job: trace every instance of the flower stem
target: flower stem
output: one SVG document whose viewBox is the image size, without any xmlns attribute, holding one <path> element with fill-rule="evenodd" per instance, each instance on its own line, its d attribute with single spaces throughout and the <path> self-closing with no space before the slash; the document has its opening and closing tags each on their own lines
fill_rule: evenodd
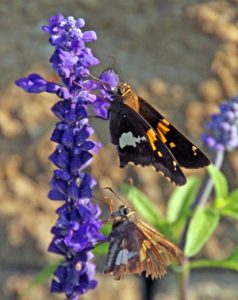
<svg viewBox="0 0 238 300">
<path fill-rule="evenodd" d="M 182 270 L 179 274 L 178 272 L 179 291 L 180 291 L 179 299 L 182 300 L 188 300 L 189 298 L 188 292 L 189 290 L 189 281 L 190 271 L 188 267 L 187 269 L 188 260 L 189 259 L 185 257 L 182 266 Z"/>
<path fill-rule="evenodd" d="M 201 189 L 200 189 L 202 193 L 198 193 L 198 197 L 195 200 L 191 208 L 191 210 L 192 210 L 198 206 L 204 206 L 210 195 L 213 187 L 213 183 L 211 178 L 208 174 L 205 178 L 204 183 L 204 185 L 202 185 Z M 220 169 L 224 159 L 224 151 L 218 151 L 216 154 L 215 160 L 214 161 L 214 165 L 219 169 Z"/>
<path fill-rule="evenodd" d="M 190 211 L 194 211 L 197 206 L 204 206 L 208 199 L 211 193 L 213 187 L 213 183 L 210 176 L 208 175 L 207 175 L 204 180 L 198 192 L 197 196 L 191 206 Z M 185 225 L 180 241 L 180 246 L 183 250 L 185 245 L 188 228 L 191 221 L 191 217 L 189 217 Z M 214 165 L 219 169 L 221 168 L 224 157 L 224 152 L 219 150 L 216 154 L 214 161 Z"/>
<path fill-rule="evenodd" d="M 200 207 L 205 205 L 212 191 L 213 186 L 213 182 L 210 176 L 208 175 L 207 175 L 204 180 L 197 195 L 197 196 L 191 206 L 190 211 L 194 211 L 199 205 Z M 189 260 L 186 256 L 182 265 L 182 272 L 181 272 L 179 277 L 180 295 L 180 300 L 188 300 L 189 278 L 190 272 L 188 267 L 187 266 L 189 262 Z M 188 229 L 191 221 L 191 217 L 189 217 L 184 227 L 184 229 L 181 236 L 180 242 L 180 246 L 184 251 Z M 221 168 L 224 158 L 224 151 L 217 151 L 216 154 L 214 161 L 214 165 L 219 169 Z"/>
</svg>

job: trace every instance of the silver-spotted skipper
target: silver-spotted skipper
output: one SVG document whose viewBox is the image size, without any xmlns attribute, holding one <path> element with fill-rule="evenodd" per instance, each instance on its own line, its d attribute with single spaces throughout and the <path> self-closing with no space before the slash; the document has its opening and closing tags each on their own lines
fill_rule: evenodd
<svg viewBox="0 0 238 300">
<path fill-rule="evenodd" d="M 113 220 L 109 243 L 109 249 L 106 260 L 104 269 L 104 273 L 109 273 L 113 275 L 115 280 L 123 279 L 124 275 L 141 273 L 145 272 L 146 277 L 151 276 L 152 279 L 159 277 L 160 278 L 166 274 L 166 265 L 173 263 L 177 263 L 181 264 L 183 259 L 183 254 L 181 250 L 171 242 L 166 239 L 162 234 L 135 217 L 135 211 L 125 205 L 121 205 L 118 210 L 111 213 L 111 216 Z"/>
<path fill-rule="evenodd" d="M 110 130 L 112 143 L 116 145 L 119 153 L 120 162 L 120 166 L 123 167 L 130 162 L 144 166 L 152 165 L 166 177 L 177 185 L 185 185 L 186 179 L 180 167 L 184 167 L 190 169 L 204 167 L 211 163 L 204 153 L 181 133 L 165 118 L 155 109 L 148 103 L 140 97 L 136 95 L 135 91 L 126 83 L 119 83 L 117 90 L 111 92 L 112 101 L 109 109 L 110 115 Z"/>
</svg>

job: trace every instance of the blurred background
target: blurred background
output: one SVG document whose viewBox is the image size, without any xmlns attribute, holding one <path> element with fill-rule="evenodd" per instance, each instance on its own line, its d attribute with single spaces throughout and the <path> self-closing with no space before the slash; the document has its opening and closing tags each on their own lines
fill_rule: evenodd
<svg viewBox="0 0 238 300">
<path fill-rule="evenodd" d="M 48 185 L 53 168 L 47 158 L 54 148 L 49 139 L 56 120 L 50 110 L 56 99 L 48 94 L 33 95 L 27 94 L 14 85 L 14 80 L 33 72 L 39 73 L 49 80 L 57 80 L 48 62 L 52 50 L 47 42 L 47 35 L 41 31 L 41 26 L 47 23 L 49 17 L 59 12 L 66 16 L 71 15 L 86 19 L 86 29 L 96 30 L 98 37 L 98 41 L 89 45 L 102 63 L 93 71 L 96 76 L 104 69 L 112 65 L 111 55 L 115 58 L 120 69 L 121 79 L 131 84 L 139 94 L 157 107 L 198 145 L 202 146 L 200 138 L 210 114 L 218 112 L 218 104 L 227 99 L 238 94 L 238 1 L 160 0 L 133 0 L 121 1 L 99 0 L 41 0 L 35 1 L 1 0 L 0 9 L 0 59 L 1 78 L 0 83 L 1 93 L 0 98 L 0 226 L 0 300 L 18 299 L 31 280 L 39 271 L 56 257 L 46 252 L 51 239 L 50 230 L 56 220 L 55 210 L 58 205 L 47 199 Z M 118 168 L 118 159 L 116 150 L 110 141 L 107 121 L 93 120 L 96 131 L 95 137 L 103 142 L 104 147 L 95 158 L 90 170 L 98 182 L 100 187 L 110 186 L 116 190 L 130 176 L 134 177 L 135 185 L 141 189 L 164 211 L 166 206 L 166 200 L 174 187 L 152 169 L 131 166 L 122 170 Z M 192 273 L 189 299 L 238 299 L 237 285 L 238 274 L 230 271 L 216 270 L 200 270 Z M 103 265 L 99 263 L 98 268 L 99 285 L 97 289 L 82 297 L 82 299 L 122 299 L 137 300 L 142 299 L 142 283 L 139 277 L 130 276 L 119 282 L 101 274 Z M 218 259 L 225 257 L 238 242 L 238 224 L 224 219 L 199 256 Z M 155 300 L 178 299 L 178 292 L 174 273 L 169 272 L 167 276 L 156 283 Z M 230 181 L 230 188 L 237 186 L 238 170 L 238 152 L 234 151 L 226 158 L 223 170 Z M 26 300 L 63 299 L 63 296 L 50 295 L 48 291 L 49 281 L 29 290 L 20 298 Z M 186 175 L 204 176 L 205 170 L 185 171 Z"/>
</svg>

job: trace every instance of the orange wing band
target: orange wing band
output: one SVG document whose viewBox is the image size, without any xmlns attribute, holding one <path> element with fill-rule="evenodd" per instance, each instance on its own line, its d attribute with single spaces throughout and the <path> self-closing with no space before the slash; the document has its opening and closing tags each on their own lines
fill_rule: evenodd
<svg viewBox="0 0 238 300">
<path fill-rule="evenodd" d="M 156 151 L 156 147 L 154 143 L 155 143 L 156 139 L 157 141 L 156 135 L 152 128 L 150 128 L 147 132 L 147 136 L 151 145 L 153 151 Z"/>
<path fill-rule="evenodd" d="M 159 135 L 159 136 L 163 143 L 166 143 L 167 141 L 167 140 L 165 136 L 170 130 L 164 123 L 160 122 L 159 121 L 157 127 L 157 131 Z"/>
</svg>

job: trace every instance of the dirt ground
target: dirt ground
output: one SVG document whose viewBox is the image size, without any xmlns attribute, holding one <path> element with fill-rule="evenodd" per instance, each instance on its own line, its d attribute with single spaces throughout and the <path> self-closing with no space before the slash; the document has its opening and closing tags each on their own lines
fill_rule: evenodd
<svg viewBox="0 0 238 300">
<path fill-rule="evenodd" d="M 86 19 L 86 28 L 96 30 L 99 40 L 91 45 L 102 64 L 95 69 L 95 75 L 112 64 L 111 55 L 115 58 L 120 70 L 121 78 L 132 84 L 139 94 L 158 107 L 183 131 L 194 141 L 201 146 L 200 136 L 211 113 L 217 112 L 219 103 L 238 94 L 238 1 L 133 0 L 123 1 L 97 0 L 64 0 L 12 1 L 0 0 L 0 67 L 1 71 L 0 90 L 0 202 L 0 300 L 18 299 L 23 290 L 27 288 L 27 293 L 22 296 L 23 300 L 63 299 L 62 296 L 48 295 L 48 282 L 41 286 L 28 290 L 30 279 L 56 256 L 48 254 L 46 250 L 51 239 L 50 230 L 56 219 L 55 213 L 56 205 L 47 199 L 48 185 L 53 167 L 47 159 L 55 146 L 48 141 L 55 121 L 50 109 L 55 100 L 51 95 L 28 95 L 14 85 L 14 80 L 31 72 L 35 72 L 53 80 L 55 76 L 48 62 L 52 50 L 48 44 L 46 34 L 41 31 L 41 26 L 47 23 L 48 18 L 58 12 Z M 174 187 L 151 169 L 130 167 L 122 170 L 118 168 L 118 160 L 115 148 L 111 145 L 108 130 L 108 123 L 100 120 L 92 120 L 96 129 L 96 138 L 103 142 L 104 146 L 94 161 L 90 170 L 97 180 L 100 187 L 110 186 L 116 189 L 132 175 L 135 180 L 135 185 L 140 188 L 164 210 L 167 198 Z M 190 300 L 210 299 L 219 300 L 227 299 L 234 300 L 238 298 L 237 282 L 238 273 L 222 270 L 205 270 L 193 272 L 191 282 Z M 137 277 L 132 277 L 118 283 L 98 272 L 99 288 L 85 295 L 82 299 L 119 299 L 140 300 L 142 295 L 141 280 Z M 238 242 L 237 234 L 238 223 L 230 220 L 224 220 L 214 235 L 204 248 L 200 256 L 212 258 L 224 258 Z M 158 282 L 154 299 L 166 300 L 179 299 L 174 275 L 171 271 L 166 277 Z M 229 179 L 230 188 L 237 187 L 238 171 L 238 151 L 228 154 L 222 169 Z M 190 172 L 185 171 L 186 175 L 204 175 L 204 170 Z"/>
</svg>

